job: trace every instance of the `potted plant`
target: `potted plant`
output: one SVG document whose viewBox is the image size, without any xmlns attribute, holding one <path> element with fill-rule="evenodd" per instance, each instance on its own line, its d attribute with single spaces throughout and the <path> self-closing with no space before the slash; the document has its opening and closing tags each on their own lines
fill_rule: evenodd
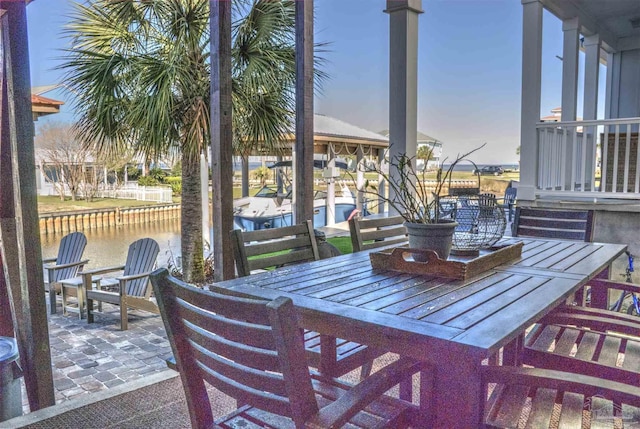
<svg viewBox="0 0 640 429">
<path fill-rule="evenodd" d="M 441 162 L 435 173 L 435 187 L 431 190 L 433 179 L 427 182 L 427 162 L 431 157 L 431 150 L 427 156 L 422 168 L 418 170 L 415 166 L 415 158 L 404 154 L 399 155 L 387 161 L 389 167 L 388 171 L 384 171 L 380 165 L 373 168 L 384 180 L 388 185 L 390 191 L 385 196 L 379 191 L 378 187 L 366 180 L 364 192 L 375 196 L 388 203 L 391 208 L 404 218 L 409 240 L 409 247 L 413 249 L 426 249 L 435 251 L 441 259 L 447 259 L 451 250 L 453 234 L 458 223 L 450 219 L 441 219 L 440 199 L 446 186 L 450 183 L 452 172 L 458 163 L 486 145 L 486 143 L 481 146 L 457 157 L 446 170 L 442 167 L 446 159 Z M 426 261 L 427 257 L 423 255 L 414 254 L 414 259 Z"/>
</svg>

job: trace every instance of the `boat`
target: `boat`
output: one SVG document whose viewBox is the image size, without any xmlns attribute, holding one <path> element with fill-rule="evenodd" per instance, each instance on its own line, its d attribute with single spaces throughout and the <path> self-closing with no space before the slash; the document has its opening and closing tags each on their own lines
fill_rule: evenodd
<svg viewBox="0 0 640 429">
<path fill-rule="evenodd" d="M 234 201 L 234 223 L 236 228 L 247 231 L 288 226 L 292 225 L 292 196 L 290 191 L 285 194 L 279 194 L 274 186 L 267 185 L 262 187 L 255 196 L 242 198 Z M 357 212 L 355 196 L 345 183 L 340 183 L 340 192 L 336 192 L 335 203 L 335 222 L 339 223 L 347 220 Z M 314 195 L 314 227 L 327 226 L 327 192 L 318 190 Z"/>
</svg>

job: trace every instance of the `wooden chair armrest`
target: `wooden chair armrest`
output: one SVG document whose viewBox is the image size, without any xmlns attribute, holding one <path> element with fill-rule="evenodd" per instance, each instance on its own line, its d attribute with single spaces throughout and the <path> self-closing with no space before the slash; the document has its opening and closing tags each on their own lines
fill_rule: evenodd
<svg viewBox="0 0 640 429">
<path fill-rule="evenodd" d="M 125 281 L 133 280 L 149 276 L 152 273 L 150 272 L 145 272 L 147 273 L 142 273 L 133 275 L 123 276 L 116 277 L 120 282 Z"/>
<path fill-rule="evenodd" d="M 57 259 L 57 257 L 51 257 L 47 258 L 43 258 L 42 261 L 44 263 L 48 263 L 55 262 Z"/>
<path fill-rule="evenodd" d="M 582 327 L 593 329 L 602 332 L 613 331 L 630 335 L 636 336 L 640 335 L 640 321 L 638 317 L 611 311 L 580 307 L 561 307 L 561 308 L 547 315 L 539 321 L 540 323 L 547 324 L 555 324 Z"/>
<path fill-rule="evenodd" d="M 636 406 L 640 405 L 640 388 L 630 385 L 590 376 L 553 370 L 507 366 L 482 366 L 481 373 L 484 383 L 501 383 L 521 385 L 532 387 L 542 387 L 580 393 L 589 396 L 601 395 L 619 403 L 623 403 Z"/>
<path fill-rule="evenodd" d="M 119 271 L 123 270 L 126 267 L 123 265 L 119 265 L 117 266 L 105 267 L 93 269 L 91 270 L 83 271 L 82 274 L 88 274 L 93 275 L 102 274 L 110 272 Z"/>
<path fill-rule="evenodd" d="M 632 292 L 636 293 L 640 293 L 640 285 L 632 283 L 623 282 L 611 280 L 594 278 L 588 281 L 587 285 L 594 289 L 601 289 L 603 288 L 608 290 L 611 289 Z"/>
<path fill-rule="evenodd" d="M 89 262 L 88 258 L 87 260 L 83 260 L 71 263 L 57 265 L 55 264 L 48 264 L 44 265 L 44 268 L 48 270 L 58 270 L 72 267 L 77 266 L 82 266 L 88 263 Z"/>
<path fill-rule="evenodd" d="M 385 392 L 406 378 L 424 369 L 425 363 L 406 358 L 401 358 L 373 374 L 349 390 L 336 401 L 320 410 L 318 414 L 305 424 L 308 429 L 336 428 L 343 427 L 352 417 Z"/>
</svg>

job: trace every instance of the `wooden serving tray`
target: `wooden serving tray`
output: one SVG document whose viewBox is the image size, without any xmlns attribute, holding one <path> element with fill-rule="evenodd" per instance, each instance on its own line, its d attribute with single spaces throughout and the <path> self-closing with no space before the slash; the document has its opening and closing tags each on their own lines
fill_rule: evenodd
<svg viewBox="0 0 640 429">
<path fill-rule="evenodd" d="M 372 267 L 376 269 L 382 269 L 419 274 L 431 274 L 446 278 L 463 279 L 469 278 L 521 256 L 523 244 L 522 242 L 512 242 L 498 245 L 488 249 L 481 249 L 479 255 L 471 256 L 458 256 L 452 255 L 446 260 L 441 260 L 434 251 L 422 249 L 413 249 L 406 247 L 401 247 L 370 253 Z M 422 255 L 420 259 L 426 258 L 426 262 L 419 262 L 413 259 L 412 254 Z"/>
</svg>

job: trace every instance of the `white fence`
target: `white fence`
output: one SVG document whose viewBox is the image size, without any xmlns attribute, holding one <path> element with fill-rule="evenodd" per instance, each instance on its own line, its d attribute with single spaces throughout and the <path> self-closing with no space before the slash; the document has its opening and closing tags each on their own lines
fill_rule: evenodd
<svg viewBox="0 0 640 429">
<path fill-rule="evenodd" d="M 154 186 L 138 186 L 137 183 L 129 183 L 126 185 L 113 188 L 107 187 L 103 187 L 97 191 L 94 198 L 104 198 L 127 199 L 142 201 L 169 203 L 173 203 L 172 194 L 172 189 L 168 187 Z M 51 182 L 41 180 L 38 186 L 38 194 L 44 196 L 59 196 L 58 191 Z M 65 185 L 65 195 L 69 196 L 71 195 Z"/>
<path fill-rule="evenodd" d="M 167 202 L 173 202 L 172 197 L 172 188 L 156 186 L 139 186 L 136 184 L 128 184 L 125 186 L 113 189 L 105 189 L 98 192 L 98 197 L 106 198 L 127 199 L 134 199 L 140 201 Z"/>
<path fill-rule="evenodd" d="M 536 185 L 540 195 L 566 194 L 570 193 L 595 198 L 638 198 L 640 191 L 640 175 L 636 174 L 640 168 L 638 149 L 638 132 L 640 125 L 640 118 L 625 118 L 623 119 L 543 123 L 537 124 L 538 138 L 537 181 Z"/>
</svg>

